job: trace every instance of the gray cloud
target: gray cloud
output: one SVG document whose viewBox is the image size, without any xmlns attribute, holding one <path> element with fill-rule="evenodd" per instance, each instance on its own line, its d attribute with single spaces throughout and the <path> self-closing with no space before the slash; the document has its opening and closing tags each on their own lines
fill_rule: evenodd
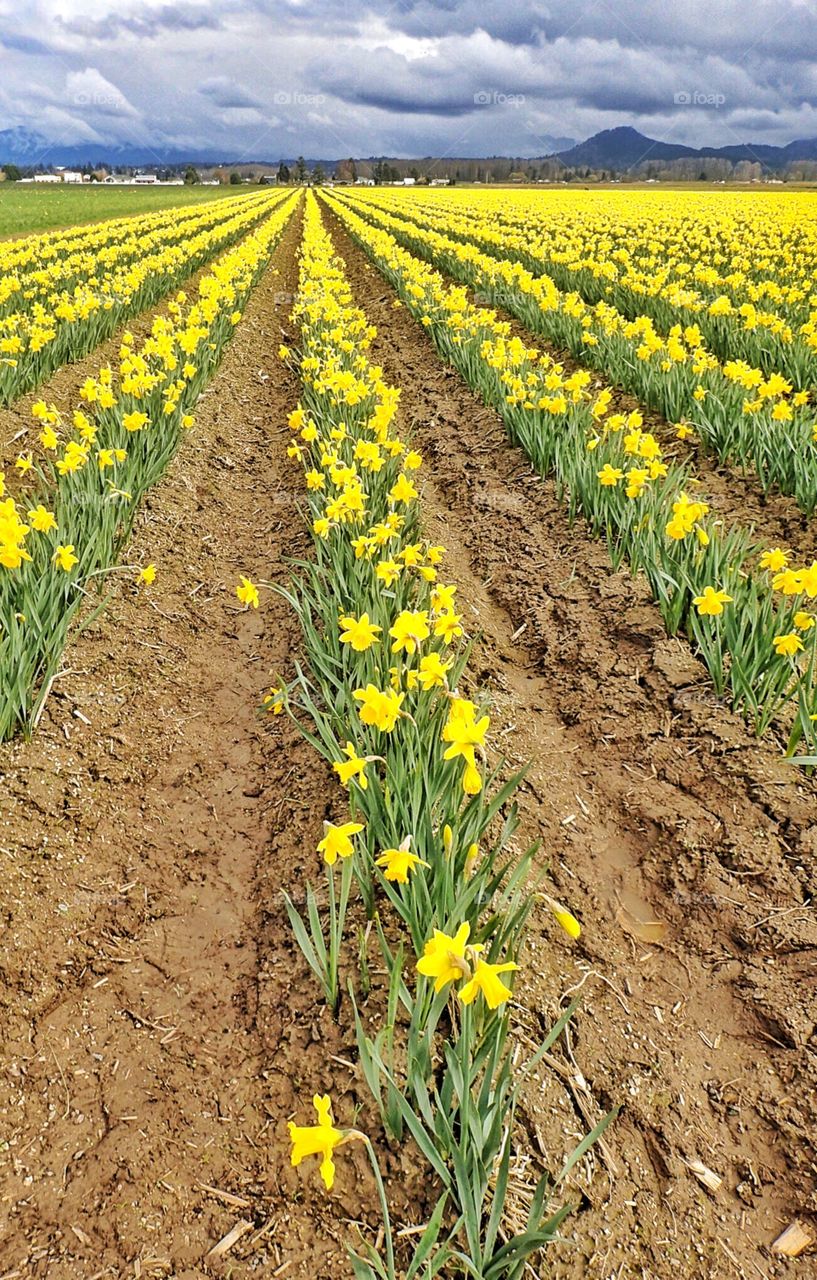
<svg viewBox="0 0 817 1280">
<path fill-rule="evenodd" d="M 84 17 L 80 15 L 67 18 L 57 17 L 58 24 L 67 33 L 96 41 L 114 41 L 123 34 L 145 39 L 153 39 L 163 32 L 187 32 L 203 30 L 219 31 L 221 27 L 220 18 L 206 6 L 182 3 L 162 5 L 158 8 L 146 7 L 122 13 L 114 11 L 99 18 Z"/>
<path fill-rule="evenodd" d="M 198 85 L 198 92 L 221 108 L 252 108 L 262 106 L 261 101 L 228 76 L 217 76 L 204 81 Z"/>
<path fill-rule="evenodd" d="M 16 34 L 12 32 L 4 33 L 0 30 L 0 45 L 11 51 L 31 55 L 48 55 L 50 51 L 49 46 L 36 38 L 22 34 Z"/>
<path fill-rule="evenodd" d="M 817 134 L 817 4 L 809 0 L 590 0 L 396 0 L 175 0 L 95 0 L 93 6 L 69 0 L 0 0 L 0 42 L 3 72 L 0 87 L 0 127 L 49 128 L 111 145 L 140 136 L 159 147 L 209 148 L 225 155 L 270 158 L 301 152 L 326 158 L 354 154 L 542 154 L 551 136 L 584 137 L 602 128 L 627 123 L 657 137 L 697 145 L 746 141 L 780 143 Z M 678 95 L 697 95 L 695 108 L 678 105 Z"/>
</svg>

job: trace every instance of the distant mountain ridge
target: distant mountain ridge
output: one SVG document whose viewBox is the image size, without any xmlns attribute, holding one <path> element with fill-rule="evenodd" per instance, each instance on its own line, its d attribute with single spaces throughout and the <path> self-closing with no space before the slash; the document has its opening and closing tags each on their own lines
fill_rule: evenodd
<svg viewBox="0 0 817 1280">
<path fill-rule="evenodd" d="M 623 126 L 600 132 L 571 148 L 554 153 L 555 157 L 568 168 L 610 169 L 623 172 L 649 162 L 671 161 L 681 159 L 722 159 L 734 163 L 742 161 L 759 162 L 773 170 L 780 170 L 793 161 L 817 160 L 817 138 L 796 140 L 783 147 L 761 144 L 734 144 L 722 147 L 705 146 L 698 148 L 653 139 L 628 126 Z"/>
<path fill-rule="evenodd" d="M 0 164 L 11 163 L 18 165 L 44 168 L 57 166 L 69 168 L 104 162 L 109 165 L 131 167 L 148 166 L 152 167 L 177 166 L 189 163 L 204 165 L 256 164 L 277 165 L 281 158 L 279 154 L 267 157 L 257 155 L 241 158 L 227 151 L 210 148 L 183 151 L 158 145 L 154 147 L 125 144 L 86 143 L 67 145 L 53 142 L 37 131 L 18 126 L 0 131 Z M 355 164 L 370 165 L 382 159 L 400 165 L 432 165 L 437 158 L 430 156 L 415 159 L 369 156 L 355 158 Z M 572 138 L 546 135 L 540 140 L 549 155 L 576 145 Z M 321 158 L 306 158 L 309 169 L 319 165 L 329 170 L 349 157 Z M 530 162 L 522 158 L 491 156 L 462 158 L 463 165 L 478 160 L 513 160 L 521 166 Z M 284 156 L 285 161 L 291 168 L 296 162 L 295 156 Z M 448 166 L 458 163 L 457 157 L 445 157 Z"/>
<path fill-rule="evenodd" d="M 0 164 L 6 163 L 41 168 L 56 166 L 71 168 L 101 162 L 129 167 L 150 166 L 173 166 L 188 163 L 209 164 L 218 163 L 222 157 L 212 151 L 178 151 L 165 148 L 123 144 L 82 143 L 68 146 L 51 141 L 36 131 L 18 127 L 0 131 Z"/>
<path fill-rule="evenodd" d="M 443 160 L 429 156 L 412 159 L 368 156 L 353 161 L 365 171 L 380 159 L 394 165 L 404 174 L 415 165 L 422 172 L 451 172 L 458 166 L 515 166 L 522 171 L 545 160 L 556 160 L 568 168 L 602 170 L 624 173 L 647 164 L 700 159 L 720 159 L 733 163 L 744 161 L 761 163 L 774 173 L 797 161 L 817 161 L 817 138 L 796 140 L 782 147 L 749 143 L 718 147 L 704 146 L 699 148 L 654 139 L 627 125 L 601 131 L 580 143 L 561 137 L 543 137 L 542 144 L 553 148 L 533 159 L 510 156 L 447 157 Z M 60 167 L 77 168 L 94 163 L 131 168 L 179 167 L 188 164 L 207 166 L 253 165 L 276 166 L 281 156 L 245 158 L 211 148 L 184 151 L 163 146 L 85 143 L 65 145 L 51 141 L 40 133 L 20 126 L 0 131 L 0 164 L 10 163 L 37 168 Z M 308 158 L 305 163 L 311 169 L 320 164 L 328 173 L 349 158 L 341 157 L 333 159 Z M 296 159 L 287 156 L 285 161 L 292 169 Z"/>
</svg>

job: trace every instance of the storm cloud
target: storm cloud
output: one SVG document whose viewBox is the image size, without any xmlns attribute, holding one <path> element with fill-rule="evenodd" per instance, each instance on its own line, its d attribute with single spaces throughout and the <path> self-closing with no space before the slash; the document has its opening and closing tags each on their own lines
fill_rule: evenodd
<svg viewBox="0 0 817 1280">
<path fill-rule="evenodd" d="M 299 153 L 327 159 L 358 155 L 542 155 L 552 148 L 553 138 L 580 138 L 625 123 L 658 138 L 695 145 L 746 142 L 781 144 L 817 133 L 817 4 L 805 0 L 609 0 L 519 0 L 397 0 L 213 0 L 208 4 L 182 0 L 0 0 L 0 129 L 36 130 L 55 143 L 144 144 L 160 149 L 208 150 L 233 159 L 272 159 Z"/>
</svg>

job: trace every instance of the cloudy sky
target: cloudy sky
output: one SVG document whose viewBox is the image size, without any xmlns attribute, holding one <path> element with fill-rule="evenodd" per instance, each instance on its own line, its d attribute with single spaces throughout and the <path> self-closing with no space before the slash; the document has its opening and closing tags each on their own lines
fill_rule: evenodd
<svg viewBox="0 0 817 1280">
<path fill-rule="evenodd" d="M 627 123 L 659 138 L 696 145 L 745 141 L 783 143 L 817 135 L 817 0 L 344 0 L 0 0 L 0 129 L 33 129 L 57 144 L 129 144 L 217 151 L 232 159 L 276 159 L 301 153 L 322 158 L 369 155 L 542 155 L 553 137 L 583 138 L 603 128 Z"/>
</svg>

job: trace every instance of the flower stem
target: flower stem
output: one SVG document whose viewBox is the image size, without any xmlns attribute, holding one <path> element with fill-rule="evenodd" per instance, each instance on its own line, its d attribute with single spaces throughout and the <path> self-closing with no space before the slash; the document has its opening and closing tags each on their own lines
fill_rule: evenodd
<svg viewBox="0 0 817 1280">
<path fill-rule="evenodd" d="M 389 1280 L 396 1280 L 396 1274 L 394 1264 L 394 1254 L 392 1234 L 388 1204 L 380 1168 L 372 1145 L 368 1137 L 364 1136 L 364 1140 L 374 1174 L 378 1192 L 383 1220 L 384 1235 L 386 1250 L 386 1257 Z"/>
</svg>

